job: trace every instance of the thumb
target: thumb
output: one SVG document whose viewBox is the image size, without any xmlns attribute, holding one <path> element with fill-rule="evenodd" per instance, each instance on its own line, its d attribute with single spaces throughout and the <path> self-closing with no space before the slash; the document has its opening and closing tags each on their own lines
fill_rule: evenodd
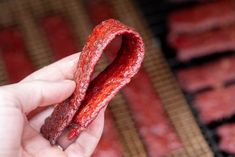
<svg viewBox="0 0 235 157">
<path fill-rule="evenodd" d="M 42 105 L 46 105 L 58 103 L 62 101 L 71 95 L 75 87 L 75 82 L 66 80 L 68 81 L 58 81 L 54 82 L 44 81 L 36 81 L 20 83 L 1 87 L 0 88 L 0 140 L 2 144 L 0 146 L 0 156 L 15 156 L 19 155 L 20 151 L 22 133 L 24 128 L 24 113 L 29 112 L 37 107 Z"/>
<path fill-rule="evenodd" d="M 22 110 L 22 112 L 27 113 L 28 113 L 38 107 L 41 106 L 49 105 L 58 103 L 64 100 L 70 96 L 73 92 L 75 88 L 75 82 L 70 80 L 64 80 L 60 81 L 38 81 L 24 82 L 11 85 L 4 86 L 0 88 L 0 92 L 7 93 L 6 96 L 8 101 L 13 101 L 12 105 Z M 4 99 L 4 97 L 1 97 L 0 99 Z"/>
</svg>

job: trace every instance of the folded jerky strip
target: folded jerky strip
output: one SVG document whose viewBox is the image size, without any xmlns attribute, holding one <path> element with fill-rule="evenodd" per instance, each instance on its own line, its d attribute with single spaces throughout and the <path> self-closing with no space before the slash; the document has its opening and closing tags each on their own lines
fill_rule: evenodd
<svg viewBox="0 0 235 157">
<path fill-rule="evenodd" d="M 75 79 L 77 85 L 75 91 L 71 97 L 57 106 L 52 114 L 45 122 L 41 129 L 43 136 L 49 140 L 51 144 L 55 144 L 57 139 L 62 133 L 65 128 L 70 124 L 74 127 L 70 132 L 70 138 L 76 137 L 83 130 L 95 119 L 101 109 L 106 106 L 111 99 L 123 86 L 127 84 L 130 80 L 137 72 L 143 60 L 144 54 L 144 45 L 142 40 L 138 33 L 137 33 L 128 27 L 115 20 L 111 19 L 103 22 L 94 29 L 82 51 L 79 61 L 77 65 L 77 70 L 75 74 Z M 100 58 L 103 51 L 108 44 L 118 35 L 122 35 L 122 46 L 117 56 L 113 62 L 91 82 L 91 76 L 94 70 L 94 68 Z"/>
</svg>

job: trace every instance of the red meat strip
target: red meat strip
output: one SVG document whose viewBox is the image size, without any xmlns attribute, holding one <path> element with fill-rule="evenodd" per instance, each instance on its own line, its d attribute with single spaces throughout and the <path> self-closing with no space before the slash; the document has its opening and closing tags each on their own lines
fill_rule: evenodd
<svg viewBox="0 0 235 157">
<path fill-rule="evenodd" d="M 30 59 L 27 55 L 27 52 L 21 32 L 15 27 L 8 27 L 0 31 L 0 54 L 2 57 L 4 61 L 10 83 L 14 83 L 19 81 L 32 72 L 34 68 Z"/>
<path fill-rule="evenodd" d="M 67 56 L 73 53 L 78 51 L 77 44 L 73 36 L 71 29 L 66 20 L 66 19 L 59 15 L 52 15 L 50 16 L 44 17 L 41 22 L 41 26 L 43 29 L 45 33 L 47 38 L 53 52 L 54 57 L 56 60 Z"/>
<path fill-rule="evenodd" d="M 235 50 L 235 43 L 234 45 L 235 39 L 235 25 L 231 25 L 231 26 L 218 29 L 211 31 L 195 34 L 190 35 L 190 34 L 181 35 L 177 36 L 176 37 L 171 39 L 170 43 L 172 47 L 176 49 L 176 53 L 177 57 L 180 61 L 187 61 L 191 59 L 216 53 L 221 53 L 225 51 L 231 50 Z"/>
<path fill-rule="evenodd" d="M 63 102 L 57 105 L 51 116 L 46 119 L 44 124 L 41 128 L 41 132 L 44 136 L 46 138 L 50 140 L 51 144 L 55 144 L 56 141 L 66 127 L 70 127 L 70 131 L 68 137 L 72 139 L 79 135 L 97 116 L 101 109 L 108 105 L 109 102 L 121 88 L 125 86 L 138 71 L 144 58 L 144 44 L 140 35 L 131 28 L 123 24 L 116 20 L 109 19 L 96 26 L 93 30 L 91 35 L 89 36 L 80 56 L 77 65 L 77 69 L 75 73 L 76 88 L 72 96 Z M 94 69 L 104 50 L 115 37 L 120 35 L 123 37 L 122 46 L 115 60 L 102 72 L 92 81 L 91 78 Z"/>
<path fill-rule="evenodd" d="M 96 147 L 94 154 L 93 153 L 92 157 L 122 157 L 123 155 L 122 151 L 123 152 L 120 141 L 119 141 L 118 137 L 118 133 L 114 125 L 113 119 L 112 118 L 109 111 L 108 113 L 106 110 L 105 117 L 105 121 L 104 130 L 101 139 L 98 144 L 97 149 Z"/>
<path fill-rule="evenodd" d="M 194 104 L 199 111 L 200 116 L 202 120 L 206 123 L 208 123 L 225 118 L 227 118 L 235 114 L 235 104 L 234 106 L 235 99 L 234 94 L 235 96 L 235 85 L 229 87 L 215 90 L 214 91 L 210 91 L 200 94 L 195 97 Z"/>
<path fill-rule="evenodd" d="M 231 23 L 235 22 L 235 1 L 233 0 L 219 0 L 209 3 L 204 3 L 204 4 L 178 11 L 172 13 L 169 18 L 169 26 L 172 33 L 182 33 L 199 32 L 222 26 L 231 24 Z"/>
<path fill-rule="evenodd" d="M 181 144 L 167 117 L 161 102 L 159 98 L 156 94 L 152 84 L 151 83 L 150 79 L 146 73 L 142 70 L 133 78 L 131 83 L 126 86 L 123 90 L 124 93 L 128 102 L 134 118 L 140 131 L 140 133 L 144 140 L 148 151 L 151 157 L 161 157 L 167 155 L 171 151 L 180 147 L 181 147 Z"/>
<path fill-rule="evenodd" d="M 217 134 L 219 135 L 220 139 L 220 141 L 219 148 L 224 151 L 232 154 L 235 154 L 235 137 L 234 139 L 235 135 L 235 124 L 226 124 L 222 126 L 217 129 Z"/>
<path fill-rule="evenodd" d="M 217 87 L 223 85 L 224 82 L 234 80 L 235 78 L 235 57 L 226 57 L 228 58 L 223 58 L 219 60 L 215 61 L 199 66 L 186 69 L 180 70 L 177 75 L 181 86 L 183 89 L 189 92 L 193 92 L 207 87 Z"/>
<path fill-rule="evenodd" d="M 124 95 L 128 102 L 134 118 L 140 131 L 141 136 L 142 136 L 148 151 L 149 155 L 152 157 L 161 157 L 168 154 L 171 151 L 181 147 L 181 143 L 171 125 L 158 96 L 157 96 L 150 79 L 144 69 L 141 69 L 138 73 L 127 86 L 123 88 Z M 108 1 L 102 0 L 97 0 L 90 3 L 87 8 L 97 8 L 93 10 L 88 10 L 88 15 L 93 18 L 90 18 L 94 25 L 99 19 L 102 20 L 107 17 L 99 15 L 99 12 L 95 12 L 95 10 L 101 10 L 103 11 L 101 15 L 108 13 L 105 15 L 114 16 L 111 12 L 110 5 L 107 5 Z M 113 40 L 111 44 L 109 44 L 105 51 L 110 61 L 115 57 L 121 45 L 122 37 Z M 103 6 L 108 6 L 110 7 L 105 7 Z M 106 3 L 106 5 L 103 4 Z"/>
</svg>

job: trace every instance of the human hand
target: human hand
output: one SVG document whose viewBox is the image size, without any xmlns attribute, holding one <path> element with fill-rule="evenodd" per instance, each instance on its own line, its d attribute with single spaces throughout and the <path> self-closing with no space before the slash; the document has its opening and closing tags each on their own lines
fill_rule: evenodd
<svg viewBox="0 0 235 157">
<path fill-rule="evenodd" d="M 60 138 L 58 144 L 65 149 L 62 149 L 57 146 L 51 146 L 48 140 L 42 137 L 40 133 L 40 129 L 46 117 L 50 115 L 53 109 L 52 106 L 35 116 L 29 120 L 26 117 L 27 114 L 38 107 L 41 107 L 59 103 L 69 97 L 73 92 L 75 88 L 75 82 L 72 81 L 76 68 L 76 64 L 79 58 L 79 53 L 77 53 L 43 68 L 33 73 L 18 83 L 0 87 L 0 152 L 0 156 L 9 157 L 83 157 L 87 157 L 91 155 L 95 148 L 102 134 L 104 122 L 104 109 L 100 112 L 98 116 L 87 129 L 83 131 L 77 139 L 72 143 L 65 138 Z"/>
</svg>

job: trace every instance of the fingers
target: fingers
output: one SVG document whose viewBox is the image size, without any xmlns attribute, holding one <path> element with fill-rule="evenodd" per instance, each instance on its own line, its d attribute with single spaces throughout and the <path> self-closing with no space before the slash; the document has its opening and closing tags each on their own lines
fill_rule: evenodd
<svg viewBox="0 0 235 157">
<path fill-rule="evenodd" d="M 16 84 L 1 87 L 0 89 L 6 93 L 6 92 L 11 94 L 12 100 L 10 101 L 13 101 L 15 106 L 21 109 L 24 113 L 28 113 L 33 110 L 39 106 L 44 106 L 61 102 L 70 96 L 73 92 L 75 88 L 75 82 L 70 80 L 65 80 L 61 81 L 52 81 L 54 82 L 48 81 L 36 81 L 24 82 Z"/>
<path fill-rule="evenodd" d="M 68 155 L 70 157 L 90 157 L 93 152 L 99 141 L 102 134 L 103 129 L 104 125 L 104 113 L 105 109 L 106 108 L 102 109 L 97 117 L 90 125 L 87 129 L 83 131 L 77 139 L 69 146 L 68 147 L 65 151 Z M 60 141 L 60 143 L 63 147 L 64 146 L 63 143 L 65 141 Z"/>
<path fill-rule="evenodd" d="M 79 59 L 80 53 L 77 53 L 72 55 L 58 61 L 43 68 L 35 72 L 28 76 L 20 82 L 25 82 L 35 80 L 44 80 L 53 81 L 69 79 L 73 79 L 77 64 L 77 63 Z"/>
</svg>

